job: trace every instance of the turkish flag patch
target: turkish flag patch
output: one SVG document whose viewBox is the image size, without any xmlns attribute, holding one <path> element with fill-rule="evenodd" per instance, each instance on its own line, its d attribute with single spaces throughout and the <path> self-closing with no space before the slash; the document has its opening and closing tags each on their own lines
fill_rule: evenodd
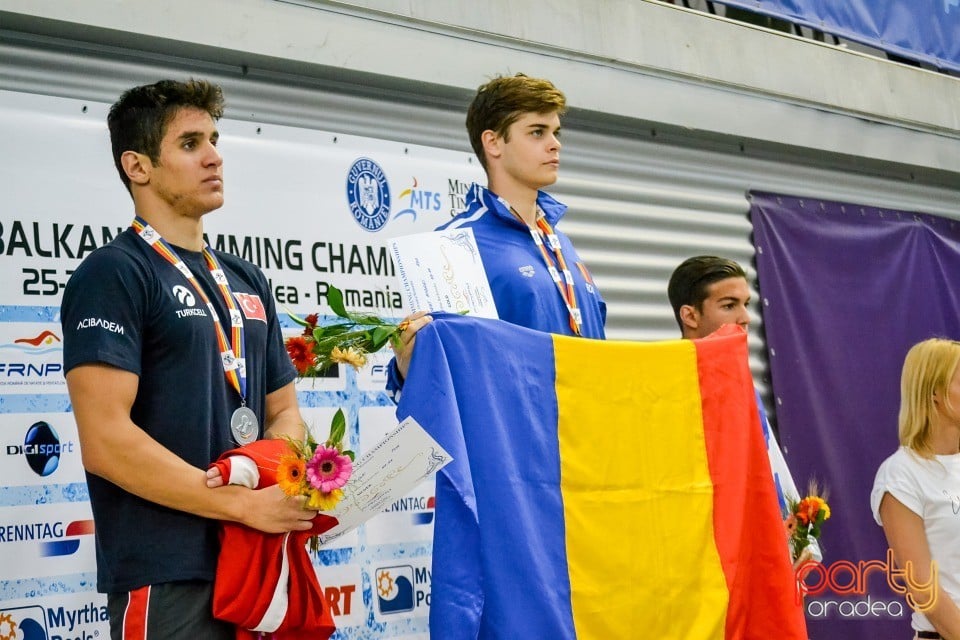
<svg viewBox="0 0 960 640">
<path fill-rule="evenodd" d="M 249 320 L 259 320 L 266 323 L 267 321 L 265 308 L 259 296 L 255 294 L 239 293 L 234 292 L 234 296 L 238 303 L 240 308 L 243 312 L 244 316 Z"/>
</svg>

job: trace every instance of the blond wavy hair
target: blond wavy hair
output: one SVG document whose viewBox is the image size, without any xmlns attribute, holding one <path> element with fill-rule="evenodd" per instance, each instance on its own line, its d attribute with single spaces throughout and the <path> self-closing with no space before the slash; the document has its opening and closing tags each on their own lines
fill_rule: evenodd
<svg viewBox="0 0 960 640">
<path fill-rule="evenodd" d="M 932 338 L 916 344 L 909 350 L 905 358 L 901 378 L 901 402 L 899 416 L 899 443 L 926 458 L 932 458 L 934 454 L 930 446 L 931 431 L 937 416 L 935 397 L 943 402 L 946 409 L 955 414 L 955 409 L 950 405 L 947 391 L 960 363 L 960 342 L 941 338 Z"/>
</svg>

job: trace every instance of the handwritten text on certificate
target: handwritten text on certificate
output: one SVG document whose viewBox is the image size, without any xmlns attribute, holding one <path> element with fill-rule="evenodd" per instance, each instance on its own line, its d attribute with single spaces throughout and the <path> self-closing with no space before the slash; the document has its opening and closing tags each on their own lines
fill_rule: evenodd
<svg viewBox="0 0 960 640">
<path fill-rule="evenodd" d="M 325 513 L 338 519 L 337 525 L 319 536 L 321 545 L 340 536 L 373 517 L 449 463 L 453 458 L 411 417 L 405 420 L 393 431 L 355 462 L 351 478 L 343 489 L 344 497 L 333 510 Z"/>
<path fill-rule="evenodd" d="M 407 310 L 446 311 L 456 313 L 467 312 L 474 317 L 499 318 L 486 274 L 472 230 L 468 228 L 422 233 L 399 237 L 389 241 L 396 271 L 403 288 Z"/>
</svg>

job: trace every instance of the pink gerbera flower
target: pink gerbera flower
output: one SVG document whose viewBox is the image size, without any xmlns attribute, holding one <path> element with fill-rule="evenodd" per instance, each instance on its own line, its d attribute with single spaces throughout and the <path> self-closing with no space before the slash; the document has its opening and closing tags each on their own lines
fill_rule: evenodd
<svg viewBox="0 0 960 640">
<path fill-rule="evenodd" d="M 307 462 L 306 473 L 311 486 L 323 492 L 328 493 L 345 485 L 349 479 L 352 472 L 352 461 L 348 456 L 340 453 L 336 448 L 321 446 L 317 447 L 311 460 Z"/>
</svg>

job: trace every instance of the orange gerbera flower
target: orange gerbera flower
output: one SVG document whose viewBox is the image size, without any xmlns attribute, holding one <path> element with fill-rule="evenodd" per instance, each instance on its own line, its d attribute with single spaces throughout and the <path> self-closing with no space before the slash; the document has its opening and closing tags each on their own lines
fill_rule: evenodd
<svg viewBox="0 0 960 640">
<path fill-rule="evenodd" d="M 300 375 L 304 375 L 314 363 L 313 356 L 309 343 L 303 336 L 296 336 L 288 339 L 285 344 L 287 350 L 292 362 Z"/>
<path fill-rule="evenodd" d="M 825 519 L 829 517 L 829 510 L 824 500 L 815 496 L 808 496 L 799 502 L 796 514 L 801 523 L 808 525 L 815 521 L 820 511 L 824 509 Z"/>
<path fill-rule="evenodd" d="M 301 457 L 295 454 L 286 454 L 281 457 L 277 471 L 277 483 L 285 494 L 291 497 L 301 495 L 306 486 L 306 463 Z"/>
</svg>

